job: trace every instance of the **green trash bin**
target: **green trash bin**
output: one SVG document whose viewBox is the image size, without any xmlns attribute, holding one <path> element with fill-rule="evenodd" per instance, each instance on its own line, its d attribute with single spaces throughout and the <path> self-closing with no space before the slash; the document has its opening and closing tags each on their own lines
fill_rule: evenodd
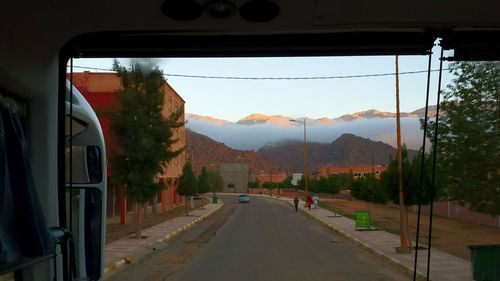
<svg viewBox="0 0 500 281">
<path fill-rule="evenodd" d="M 500 281 L 500 244 L 494 244 L 492 245 L 469 245 L 468 247 L 471 252 L 472 265 L 473 279 L 477 281 Z"/>
<path fill-rule="evenodd" d="M 213 204 L 217 204 L 218 202 L 218 198 L 215 196 L 213 196 L 212 201 Z"/>
</svg>

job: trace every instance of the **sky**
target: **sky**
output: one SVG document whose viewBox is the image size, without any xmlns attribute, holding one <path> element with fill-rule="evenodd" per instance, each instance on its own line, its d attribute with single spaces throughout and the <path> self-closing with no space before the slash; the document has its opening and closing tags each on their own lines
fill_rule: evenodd
<svg viewBox="0 0 500 281">
<path fill-rule="evenodd" d="M 235 122 L 244 117 L 254 113 L 260 113 L 270 115 L 282 115 L 294 118 L 304 117 L 315 118 L 333 118 L 370 109 L 377 109 L 383 111 L 395 112 L 395 76 L 360 78 L 313 80 L 237 80 L 192 78 L 167 76 L 167 81 L 186 101 L 185 112 L 210 116 Z M 395 56 L 358 57 L 291 57 L 269 58 L 163 58 L 156 61 L 164 73 L 211 76 L 264 77 L 302 77 L 355 75 L 389 73 L 395 72 Z M 427 73 L 400 75 L 400 108 L 402 112 L 408 112 L 424 107 Z M 428 56 L 399 56 L 399 72 L 427 70 Z M 73 66 L 111 69 L 113 59 L 76 59 Z M 431 76 L 430 104 L 436 104 L 438 72 L 433 72 Z M 438 56 L 440 49 L 434 48 L 432 62 L 432 69 L 439 69 Z M 443 75 L 443 88 L 450 80 L 450 75 L 444 70 Z M 131 61 L 128 59 L 119 59 L 120 63 L 126 65 Z M 83 68 L 75 68 L 75 72 L 83 71 Z"/>
</svg>

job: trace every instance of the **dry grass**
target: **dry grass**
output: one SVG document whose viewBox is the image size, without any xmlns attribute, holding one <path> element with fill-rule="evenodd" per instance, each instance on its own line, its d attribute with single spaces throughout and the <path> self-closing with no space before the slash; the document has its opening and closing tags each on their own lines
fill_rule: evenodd
<svg viewBox="0 0 500 281">
<path fill-rule="evenodd" d="M 467 247 L 469 245 L 500 244 L 500 229 L 481 225 L 434 216 L 432 230 L 432 247 L 436 248 L 467 260 L 470 260 L 470 253 Z M 321 205 L 325 207 L 345 216 L 353 218 L 355 211 L 362 210 L 370 210 L 372 223 L 381 230 L 387 231 L 395 234 L 399 234 L 399 209 L 389 206 L 370 203 L 364 201 L 330 200 Z M 428 244 L 429 215 L 421 215 L 420 239 L 419 243 L 426 245 Z M 408 216 L 411 237 L 414 242 L 416 237 L 417 214 L 409 211 Z"/>
</svg>

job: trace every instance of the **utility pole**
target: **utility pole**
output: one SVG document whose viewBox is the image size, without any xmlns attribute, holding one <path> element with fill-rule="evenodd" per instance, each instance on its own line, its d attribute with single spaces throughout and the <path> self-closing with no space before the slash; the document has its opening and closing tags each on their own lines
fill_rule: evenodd
<svg viewBox="0 0 500 281">
<path fill-rule="evenodd" d="M 398 177 L 399 193 L 400 224 L 400 247 L 396 252 L 405 253 L 411 253 L 412 250 L 409 245 L 408 228 L 407 213 L 406 215 L 407 210 L 404 201 L 403 178 L 403 171 L 401 139 L 400 119 L 399 96 L 399 76 L 398 55 L 396 55 L 396 70 L 395 74 L 396 80 L 396 106 L 397 148 Z"/>
<path fill-rule="evenodd" d="M 294 119 L 290 119 L 289 121 L 298 123 L 302 123 L 304 126 L 304 169 L 303 173 L 305 185 L 305 189 L 306 197 L 308 196 L 308 173 L 307 154 L 307 146 L 306 127 L 306 118 L 305 116 L 303 122 Z"/>
<path fill-rule="evenodd" d="M 272 187 L 272 181 L 273 183 L 272 178 L 272 165 L 270 168 L 270 184 Z M 271 197 L 273 194 L 273 190 L 271 187 L 271 192 L 270 190 L 271 193 Z"/>
<path fill-rule="evenodd" d="M 307 147 L 306 128 L 306 119 L 304 116 L 304 172 L 305 182 L 305 186 L 306 198 L 308 195 L 308 172 L 307 153 Z"/>
<path fill-rule="evenodd" d="M 375 177 L 375 173 L 374 162 L 374 157 L 372 153 L 371 160 L 372 175 L 372 177 Z"/>
</svg>

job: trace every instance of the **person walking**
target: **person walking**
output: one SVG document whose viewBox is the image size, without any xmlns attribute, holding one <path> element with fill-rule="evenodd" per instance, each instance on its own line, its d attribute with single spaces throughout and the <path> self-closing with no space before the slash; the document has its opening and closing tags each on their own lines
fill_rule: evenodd
<svg viewBox="0 0 500 281">
<path fill-rule="evenodd" d="M 315 210 L 316 209 L 317 209 L 319 201 L 319 198 L 315 193 L 312 198 Z"/>
<path fill-rule="evenodd" d="M 294 199 L 295 211 L 298 212 L 299 198 L 297 194 Z"/>
<path fill-rule="evenodd" d="M 310 210 L 311 210 L 311 206 L 313 202 L 312 203 L 312 199 L 310 195 L 308 195 L 306 201 L 306 205 L 309 209 Z"/>
</svg>

